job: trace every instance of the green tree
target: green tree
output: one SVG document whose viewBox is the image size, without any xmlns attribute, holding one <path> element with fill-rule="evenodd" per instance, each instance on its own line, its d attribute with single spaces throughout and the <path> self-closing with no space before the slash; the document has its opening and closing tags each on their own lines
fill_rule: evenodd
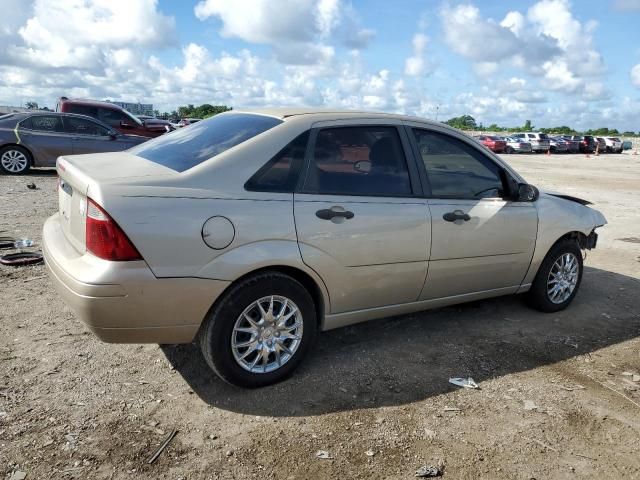
<svg viewBox="0 0 640 480">
<path fill-rule="evenodd" d="M 462 116 L 449 119 L 445 123 L 450 126 L 463 130 L 470 130 L 477 129 L 478 125 L 477 125 L 475 120 L 473 116 L 467 115 L 462 115 Z"/>
<path fill-rule="evenodd" d="M 33 101 L 30 101 L 25 103 L 25 107 L 28 109 L 32 110 L 36 110 L 39 108 L 38 103 Z"/>
</svg>

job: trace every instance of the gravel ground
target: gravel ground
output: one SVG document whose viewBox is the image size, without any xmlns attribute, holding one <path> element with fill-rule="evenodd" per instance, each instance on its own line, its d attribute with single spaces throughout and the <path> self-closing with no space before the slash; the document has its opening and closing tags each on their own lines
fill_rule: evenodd
<svg viewBox="0 0 640 480">
<path fill-rule="evenodd" d="M 0 269 L 0 474 L 10 478 L 15 471 L 25 472 L 28 479 L 65 478 L 115 479 L 144 478 L 174 479 L 317 478 L 408 479 L 422 465 L 443 465 L 445 479 L 640 478 L 640 381 L 632 374 L 640 374 L 640 155 L 551 155 L 505 156 L 527 179 L 538 186 L 590 199 L 611 223 L 601 231 L 598 249 L 588 254 L 582 288 L 569 310 L 547 315 L 528 310 L 517 296 L 495 299 L 376 321 L 322 334 L 313 353 L 289 381 L 257 391 L 235 390 L 209 373 L 195 346 L 109 345 L 97 341 L 56 295 L 42 266 Z M 38 171 L 26 177 L 0 177 L 0 235 L 28 237 L 39 243 L 43 220 L 57 209 L 54 171 Z M 446 381 L 452 376 L 473 376 L 480 390 L 459 389 Z M 174 428 L 179 432 L 154 464 L 146 461 Z M 329 459 L 316 458 L 317 451 L 327 451 Z M 30 191 L 25 185 L 33 180 L 39 189 Z"/>
</svg>

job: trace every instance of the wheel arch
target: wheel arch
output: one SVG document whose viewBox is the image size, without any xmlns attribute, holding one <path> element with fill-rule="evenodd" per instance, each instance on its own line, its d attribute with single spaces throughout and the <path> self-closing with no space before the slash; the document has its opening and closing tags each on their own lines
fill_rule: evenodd
<svg viewBox="0 0 640 480">
<path fill-rule="evenodd" d="M 213 303 L 208 311 L 207 315 L 212 311 L 232 288 L 239 283 L 251 277 L 264 273 L 271 272 L 275 272 L 287 275 L 302 284 L 312 297 L 316 310 L 316 317 L 318 328 L 322 331 L 325 314 L 329 306 L 327 304 L 329 300 L 325 291 L 311 275 L 303 270 L 298 268 L 286 265 L 273 265 L 266 266 L 249 271 L 231 282 L 221 293 Z"/>
<path fill-rule="evenodd" d="M 580 249 L 586 249 L 587 235 L 578 230 L 572 230 L 559 236 L 545 248 L 543 254 L 538 255 L 534 255 L 534 258 L 524 279 L 518 292 L 519 293 L 527 291 L 535 278 L 543 261 L 552 249 L 559 243 L 565 240 L 572 240 L 576 242 Z"/>
</svg>

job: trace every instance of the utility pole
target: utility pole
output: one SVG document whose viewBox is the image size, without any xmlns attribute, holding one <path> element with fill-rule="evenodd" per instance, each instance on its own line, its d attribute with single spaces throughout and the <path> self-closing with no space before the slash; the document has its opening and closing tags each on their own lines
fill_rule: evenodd
<svg viewBox="0 0 640 480">
<path fill-rule="evenodd" d="M 436 123 L 438 121 L 439 105 L 440 104 L 436 105 L 436 114 L 435 119 Z"/>
</svg>

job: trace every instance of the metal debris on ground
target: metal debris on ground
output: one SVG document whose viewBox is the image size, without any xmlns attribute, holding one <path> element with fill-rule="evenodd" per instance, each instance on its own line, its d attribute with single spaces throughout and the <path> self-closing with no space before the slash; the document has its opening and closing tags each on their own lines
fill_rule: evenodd
<svg viewBox="0 0 640 480">
<path fill-rule="evenodd" d="M 453 407 L 445 406 L 444 409 L 445 412 L 457 412 L 461 411 L 461 409 L 456 407 Z"/>
<path fill-rule="evenodd" d="M 26 185 L 28 189 L 33 190 L 37 190 L 38 188 L 34 182 L 31 182 Z"/>
<path fill-rule="evenodd" d="M 23 248 L 31 247 L 35 244 L 33 240 L 24 238 L 25 239 L 20 239 L 15 241 L 14 244 L 14 248 L 18 249 Z"/>
<path fill-rule="evenodd" d="M 166 448 L 176 435 L 178 431 L 177 429 L 173 429 L 167 437 L 163 442 L 158 448 L 153 455 L 146 463 L 151 464 L 155 462 L 165 448 Z"/>
<path fill-rule="evenodd" d="M 375 451 L 370 449 L 365 452 L 365 455 L 369 457 L 373 457 L 375 455 Z"/>
<path fill-rule="evenodd" d="M 415 473 L 415 477 L 424 478 L 429 478 L 438 477 L 442 475 L 442 471 L 439 467 L 430 465 L 426 465 L 419 468 Z"/>
<path fill-rule="evenodd" d="M 531 400 L 525 400 L 524 403 L 524 409 L 530 411 L 539 409 L 538 408 L 538 406 Z"/>
<path fill-rule="evenodd" d="M 18 266 L 36 265 L 44 262 L 42 254 L 38 252 L 19 252 L 21 253 L 16 253 L 0 256 L 0 264 L 17 267 Z"/>
<path fill-rule="evenodd" d="M 333 459 L 334 457 L 330 455 L 330 454 L 328 451 L 320 450 L 316 453 L 316 457 L 320 459 Z"/>
<path fill-rule="evenodd" d="M 466 378 L 462 378 L 456 377 L 454 378 L 449 378 L 449 383 L 465 388 L 475 389 L 479 389 L 479 387 L 476 383 L 471 377 Z"/>
</svg>

